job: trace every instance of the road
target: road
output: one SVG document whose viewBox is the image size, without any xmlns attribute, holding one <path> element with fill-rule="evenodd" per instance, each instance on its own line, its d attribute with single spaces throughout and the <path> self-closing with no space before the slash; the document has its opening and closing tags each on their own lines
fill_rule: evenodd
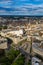
<svg viewBox="0 0 43 65">
<path fill-rule="evenodd" d="M 33 52 L 34 52 L 42 56 L 43 58 L 43 49 L 39 48 L 37 44 L 33 44 L 32 46 Z"/>
</svg>

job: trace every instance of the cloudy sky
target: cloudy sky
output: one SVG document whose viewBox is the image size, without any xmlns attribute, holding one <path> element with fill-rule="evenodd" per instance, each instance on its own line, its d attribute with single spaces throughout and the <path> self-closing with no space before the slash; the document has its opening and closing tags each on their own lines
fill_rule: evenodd
<svg viewBox="0 0 43 65">
<path fill-rule="evenodd" d="M 43 15 L 43 0 L 0 0 L 0 15 Z"/>
</svg>

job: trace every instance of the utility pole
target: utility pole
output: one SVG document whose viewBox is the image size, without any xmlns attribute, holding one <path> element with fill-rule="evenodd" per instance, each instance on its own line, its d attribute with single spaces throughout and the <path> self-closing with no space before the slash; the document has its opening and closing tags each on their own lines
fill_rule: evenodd
<svg viewBox="0 0 43 65">
<path fill-rule="evenodd" d="M 32 65 L 32 61 L 31 63 L 32 57 L 32 36 L 29 38 L 31 39 L 30 44 L 31 44 L 30 49 L 30 63 L 31 61 L 30 65 Z"/>
<path fill-rule="evenodd" d="M 30 42 L 31 45 L 30 50 L 30 55 L 32 52 L 32 37 L 30 37 L 31 41 Z"/>
</svg>

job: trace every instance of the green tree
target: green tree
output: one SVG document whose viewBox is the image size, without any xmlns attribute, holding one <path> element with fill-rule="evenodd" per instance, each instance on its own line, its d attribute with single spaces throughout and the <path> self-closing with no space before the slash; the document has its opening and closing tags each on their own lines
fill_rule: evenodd
<svg viewBox="0 0 43 65">
<path fill-rule="evenodd" d="M 4 28 L 2 29 L 7 29 L 7 25 L 6 25 L 2 27 Z"/>
</svg>

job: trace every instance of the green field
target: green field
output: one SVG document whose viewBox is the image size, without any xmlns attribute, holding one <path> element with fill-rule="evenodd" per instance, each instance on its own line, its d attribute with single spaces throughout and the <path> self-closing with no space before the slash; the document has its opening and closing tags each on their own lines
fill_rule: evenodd
<svg viewBox="0 0 43 65">
<path fill-rule="evenodd" d="M 24 65 L 24 64 L 25 60 L 24 62 L 25 58 L 24 55 L 21 55 L 16 61 L 11 64 L 12 65 Z"/>
<path fill-rule="evenodd" d="M 21 51 L 15 50 L 12 48 L 8 51 L 7 51 L 6 55 L 1 57 L 0 58 L 0 64 L 2 65 L 12 65 L 10 64 L 14 61 L 12 60 L 16 60 L 15 59 L 18 55 L 20 52 Z M 1 63 L 2 63 L 3 64 L 1 64 Z"/>
</svg>

